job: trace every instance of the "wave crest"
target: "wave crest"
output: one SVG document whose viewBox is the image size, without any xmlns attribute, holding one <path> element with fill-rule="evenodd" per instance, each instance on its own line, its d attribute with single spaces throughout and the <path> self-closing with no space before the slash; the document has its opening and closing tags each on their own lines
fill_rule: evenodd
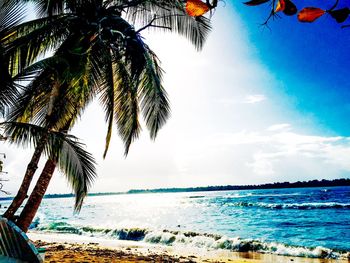
<svg viewBox="0 0 350 263">
<path fill-rule="evenodd" d="M 237 202 L 235 203 L 226 203 L 227 206 L 248 207 L 268 208 L 271 209 L 298 209 L 302 210 L 313 209 L 350 209 L 350 203 L 334 203 L 336 202 L 328 203 L 289 203 L 285 204 L 269 203 L 261 203 L 241 202 Z"/>
<path fill-rule="evenodd" d="M 333 250 L 327 248 L 321 247 L 312 248 L 299 246 L 291 246 L 284 244 L 272 242 L 264 242 L 259 240 L 243 239 L 238 237 L 234 238 L 219 235 L 187 231 L 154 230 L 142 228 L 122 228 L 118 229 L 102 228 L 97 228 L 85 226 L 74 226 L 64 222 L 56 222 L 45 226 L 41 226 L 36 229 L 41 231 L 50 232 L 71 233 L 73 234 L 112 238 L 120 240 L 141 241 L 154 244 L 158 244 L 172 246 L 180 246 L 202 248 L 211 250 L 222 249 L 238 252 L 253 252 L 268 253 L 289 256 L 296 256 L 316 258 L 343 259 L 350 259 L 350 252 L 345 252 Z"/>
</svg>

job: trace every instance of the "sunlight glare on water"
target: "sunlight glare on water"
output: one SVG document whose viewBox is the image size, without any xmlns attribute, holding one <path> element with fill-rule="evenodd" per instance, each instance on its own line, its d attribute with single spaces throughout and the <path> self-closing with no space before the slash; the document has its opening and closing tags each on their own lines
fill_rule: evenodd
<svg viewBox="0 0 350 263">
<path fill-rule="evenodd" d="M 235 251 L 256 251 L 287 255 L 308 255 L 312 257 L 346 258 L 350 250 L 350 187 L 336 187 L 332 188 L 311 188 L 231 191 L 216 192 L 131 194 L 100 196 L 89 196 L 79 214 L 73 214 L 74 198 L 67 198 L 45 199 L 32 226 L 32 231 L 54 232 L 75 234 L 124 240 L 129 240 L 175 246 L 184 245 L 188 246 L 203 247 L 210 249 L 227 249 Z"/>
</svg>

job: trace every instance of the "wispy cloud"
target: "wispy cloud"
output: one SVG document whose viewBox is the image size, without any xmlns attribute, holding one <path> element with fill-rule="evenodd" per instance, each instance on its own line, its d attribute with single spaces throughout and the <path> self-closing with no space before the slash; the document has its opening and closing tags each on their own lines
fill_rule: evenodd
<svg viewBox="0 0 350 263">
<path fill-rule="evenodd" d="M 259 175 L 264 175 L 283 174 L 288 167 L 293 170 L 298 168 L 311 173 L 312 171 L 311 167 L 318 167 L 326 172 L 327 170 L 338 171 L 350 171 L 350 137 L 332 136 L 321 136 L 304 134 L 290 131 L 292 127 L 289 123 L 273 125 L 264 130 L 252 132 L 245 131 L 229 134 L 220 134 L 211 140 L 213 147 L 223 147 L 230 148 L 240 152 L 241 158 L 252 173 Z"/>
<path fill-rule="evenodd" d="M 267 99 L 265 95 L 259 94 L 250 94 L 252 95 L 247 95 L 244 100 L 243 103 L 249 104 L 253 104 L 261 102 Z"/>
<path fill-rule="evenodd" d="M 285 130 L 289 130 L 291 127 L 291 125 L 287 123 L 284 123 L 280 124 L 276 124 L 272 125 L 266 129 L 268 130 L 266 131 L 272 131 Z"/>
<path fill-rule="evenodd" d="M 259 94 L 249 94 L 251 95 L 233 97 L 229 98 L 222 98 L 218 100 L 219 103 L 228 106 L 226 105 L 241 104 L 254 104 L 262 102 L 268 99 L 267 98 L 265 95 Z"/>
</svg>

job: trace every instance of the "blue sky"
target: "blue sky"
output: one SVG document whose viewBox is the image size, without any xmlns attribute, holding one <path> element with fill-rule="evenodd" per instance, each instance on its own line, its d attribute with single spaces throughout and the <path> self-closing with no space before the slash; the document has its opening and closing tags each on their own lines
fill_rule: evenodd
<svg viewBox="0 0 350 263">
<path fill-rule="evenodd" d="M 263 5 L 256 7 L 243 6 L 240 1 L 230 1 L 227 6 L 236 10 L 235 15 L 239 15 L 244 22 L 249 34 L 250 41 L 256 44 L 257 56 L 279 79 L 285 83 L 284 90 L 290 97 L 294 97 L 298 110 L 308 115 L 313 116 L 315 121 L 324 129 L 342 135 L 350 135 L 350 123 L 346 121 L 350 112 L 349 72 L 350 56 L 347 46 L 350 40 L 350 30 L 341 28 L 330 16 L 325 15 L 313 23 L 298 23 L 296 16 L 288 17 L 282 14 L 280 19 L 269 22 L 270 29 L 257 26 L 267 18 L 269 5 Z M 328 8 L 334 3 L 332 1 L 294 1 L 299 8 L 305 7 L 306 3 L 312 6 L 323 8 Z M 340 1 L 339 8 L 343 6 L 346 1 Z M 326 6 L 324 2 L 330 2 Z"/>
<path fill-rule="evenodd" d="M 187 40 L 172 34 L 145 33 L 144 37 L 160 58 L 165 72 L 164 84 L 169 94 L 172 110 L 172 116 L 155 141 L 151 141 L 145 127 L 139 140 L 133 144 L 128 157 L 124 158 L 123 145 L 115 131 L 107 158 L 102 160 L 106 127 L 103 112 L 96 101 L 87 110 L 71 133 L 82 139 L 97 160 L 98 178 L 91 191 L 120 191 L 136 188 L 176 187 L 237 184 L 256 184 L 270 182 L 350 177 L 350 125 L 347 121 L 350 111 L 348 73 L 350 55 L 346 49 L 350 36 L 350 29 L 341 30 L 338 24 L 326 16 L 311 24 L 302 24 L 296 21 L 296 17 L 286 17 L 270 23 L 270 31 L 259 26 L 269 12 L 265 7 L 248 7 L 237 1 L 227 1 L 226 7 L 221 3 L 213 18 L 213 29 L 203 50 L 198 53 Z M 5 168 L 9 173 L 6 188 L 14 193 L 17 189 L 32 151 L 2 145 L 1 150 L 7 153 Z M 63 175 L 57 172 L 48 190 L 51 193 L 71 192 Z"/>
</svg>

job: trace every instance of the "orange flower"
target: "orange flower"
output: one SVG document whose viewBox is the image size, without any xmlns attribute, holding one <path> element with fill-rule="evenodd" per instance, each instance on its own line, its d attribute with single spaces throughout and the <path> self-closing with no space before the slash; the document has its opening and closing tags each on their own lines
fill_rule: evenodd
<svg viewBox="0 0 350 263">
<path fill-rule="evenodd" d="M 286 4 L 285 0 L 279 0 L 276 7 L 275 12 L 284 11 Z"/>
<path fill-rule="evenodd" d="M 275 13 L 281 11 L 286 15 L 291 16 L 296 14 L 297 12 L 297 8 L 295 4 L 292 1 L 288 0 L 279 0 L 276 6 Z"/>
<path fill-rule="evenodd" d="M 207 5 L 207 4 L 199 0 L 187 0 L 186 7 L 187 14 L 194 17 L 196 17 L 200 16 L 208 12 L 210 9 Z"/>
<path fill-rule="evenodd" d="M 313 22 L 320 17 L 326 13 L 326 11 L 319 8 L 311 7 L 306 7 L 299 12 L 298 16 L 298 20 L 301 22 L 309 22 L 309 23 Z"/>
</svg>

